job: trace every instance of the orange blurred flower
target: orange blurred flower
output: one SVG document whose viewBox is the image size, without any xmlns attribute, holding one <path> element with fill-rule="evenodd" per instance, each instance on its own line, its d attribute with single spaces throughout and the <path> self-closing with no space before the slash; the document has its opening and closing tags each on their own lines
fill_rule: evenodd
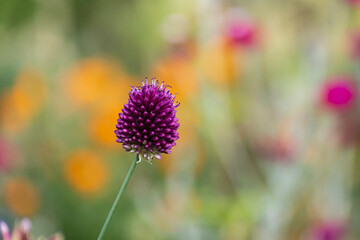
<svg viewBox="0 0 360 240">
<path fill-rule="evenodd" d="M 108 178 L 108 167 L 104 160 L 94 152 L 85 149 L 83 150 L 78 150 L 70 154 L 66 159 L 64 167 L 64 174 L 66 179 L 73 188 L 77 191 L 83 194 L 94 194 L 100 192 L 103 188 Z"/>
<path fill-rule="evenodd" d="M 1 124 L 4 130 L 10 132 L 17 132 L 23 129 L 28 122 L 29 122 L 39 109 L 43 106 L 45 98 L 46 91 L 45 82 L 43 76 L 38 72 L 32 69 L 22 69 L 19 73 L 16 79 L 13 87 L 5 94 L 1 100 L 0 117 Z"/>
<path fill-rule="evenodd" d="M 119 66 L 107 60 L 95 58 L 91 58 L 80 61 L 69 73 L 65 80 L 65 87 L 70 101 L 79 107 L 87 106 L 91 106 L 90 120 L 88 123 L 88 131 L 91 138 L 97 143 L 109 146 L 116 146 L 115 143 L 116 137 L 114 133 L 116 122 L 114 124 L 114 119 L 116 119 L 123 105 L 127 102 L 130 85 L 133 80 L 133 78 L 126 74 Z"/>
<path fill-rule="evenodd" d="M 156 165 L 163 174 L 168 174 L 173 173 L 174 169 L 174 164 L 175 159 L 167 154 L 163 154 L 161 161 L 157 161 Z"/>
<path fill-rule="evenodd" d="M 153 70 L 153 74 L 160 82 L 163 81 L 172 86 L 172 92 L 177 93 L 176 98 L 180 103 L 180 105 L 177 109 L 177 116 L 181 124 L 178 130 L 180 137 L 177 143 L 177 149 L 170 156 L 164 155 L 161 161 L 156 164 L 162 172 L 166 174 L 171 173 L 176 170 L 177 153 L 182 146 L 188 144 L 197 144 L 196 127 L 199 126 L 200 121 L 199 113 L 196 108 L 197 98 L 199 96 L 200 84 L 198 76 L 194 65 L 192 56 L 172 52 L 166 57 L 155 65 Z"/>
<path fill-rule="evenodd" d="M 163 60 L 157 63 L 154 68 L 154 75 L 159 81 L 163 81 L 172 86 L 172 92 L 177 93 L 176 98 L 180 103 L 180 106 L 177 110 L 178 117 L 181 123 L 179 130 L 181 136 L 177 144 L 188 141 L 194 138 L 194 129 L 199 123 L 200 118 L 198 112 L 195 108 L 194 103 L 198 100 L 195 98 L 199 96 L 199 80 L 196 71 L 190 58 L 179 54 L 171 54 Z"/>
<path fill-rule="evenodd" d="M 5 203 L 13 213 L 19 216 L 31 216 L 35 214 L 39 207 L 39 195 L 38 191 L 34 185 L 28 180 L 21 178 L 14 178 L 8 180 L 4 182 L 3 188 L 4 198 Z"/>
<path fill-rule="evenodd" d="M 127 96 L 128 85 L 130 78 L 113 63 L 103 59 L 91 58 L 80 61 L 68 74 L 65 79 L 65 90 L 71 102 L 78 106 L 86 106 L 108 98 L 108 97 L 112 97 L 116 94 L 118 96 L 123 96 L 125 93 L 125 100 Z"/>
<path fill-rule="evenodd" d="M 172 87 L 172 92 L 177 93 L 176 99 L 183 104 L 194 96 L 199 90 L 199 83 L 197 74 L 192 62 L 191 59 L 181 55 L 173 54 L 156 64 L 153 71 L 155 76 L 160 82 L 164 81 L 165 82 Z"/>
<path fill-rule="evenodd" d="M 207 44 L 200 54 L 198 62 L 199 70 L 204 76 L 212 81 L 217 84 L 224 85 L 234 84 L 239 71 L 241 70 L 236 62 L 236 55 L 232 46 L 227 40 L 223 39 L 217 39 Z"/>
<path fill-rule="evenodd" d="M 88 128 L 89 128 L 89 133 L 93 140 L 98 143 L 109 146 L 118 146 L 116 142 L 116 136 L 114 133 L 116 122 L 117 117 L 118 119 L 118 114 L 122 108 L 124 103 L 119 101 L 115 101 L 94 110 L 93 116 L 90 120 Z"/>
</svg>

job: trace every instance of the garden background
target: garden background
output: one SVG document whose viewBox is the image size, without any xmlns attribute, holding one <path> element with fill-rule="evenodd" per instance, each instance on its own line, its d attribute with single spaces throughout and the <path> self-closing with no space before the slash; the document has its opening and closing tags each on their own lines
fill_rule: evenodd
<svg viewBox="0 0 360 240">
<path fill-rule="evenodd" d="M 131 85 L 140 85 L 142 80 L 153 77 L 170 85 L 180 105 L 177 109 L 180 138 L 171 153 L 150 164 L 143 162 L 137 167 L 106 235 L 106 239 L 131 239 L 326 240 L 355 240 L 360 238 L 360 109 L 358 103 L 358 86 L 360 79 L 360 1 L 356 0 L 193 0 L 100 0 L 1 0 L 0 5 L 0 218 L 11 226 L 25 216 L 32 220 L 32 236 L 48 236 L 59 231 L 67 240 L 96 239 L 134 156 L 117 144 L 114 132 L 118 116 L 127 100 Z"/>
</svg>

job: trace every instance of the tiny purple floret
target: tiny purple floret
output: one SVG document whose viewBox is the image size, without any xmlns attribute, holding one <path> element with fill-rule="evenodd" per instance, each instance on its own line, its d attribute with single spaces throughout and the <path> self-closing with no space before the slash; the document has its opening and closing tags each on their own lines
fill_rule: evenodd
<svg viewBox="0 0 360 240">
<path fill-rule="evenodd" d="M 117 137 L 117 142 L 122 144 L 125 150 L 130 152 L 139 154 L 139 162 L 143 158 L 149 162 L 154 158 L 161 159 L 161 153 L 167 154 L 171 152 L 172 147 L 176 145 L 175 141 L 179 138 L 178 129 L 180 125 L 176 116 L 176 108 L 180 105 L 175 100 L 175 95 L 171 94 L 169 85 L 160 84 L 156 79 L 152 79 L 150 84 L 147 79 L 138 87 L 133 87 L 129 93 L 129 99 L 127 104 L 125 104 L 118 118 L 115 133 Z"/>
</svg>

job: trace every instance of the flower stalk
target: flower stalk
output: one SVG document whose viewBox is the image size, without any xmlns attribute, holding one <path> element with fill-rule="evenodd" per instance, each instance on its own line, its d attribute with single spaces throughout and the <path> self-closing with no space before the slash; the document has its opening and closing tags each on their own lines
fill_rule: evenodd
<svg viewBox="0 0 360 240">
<path fill-rule="evenodd" d="M 136 154 L 136 155 L 128 172 L 122 185 L 114 202 L 111 209 L 110 210 L 106 220 L 99 235 L 98 240 L 104 239 L 103 238 L 103 237 L 108 227 L 114 213 L 123 194 L 134 171 L 139 159 L 139 154 Z"/>
</svg>

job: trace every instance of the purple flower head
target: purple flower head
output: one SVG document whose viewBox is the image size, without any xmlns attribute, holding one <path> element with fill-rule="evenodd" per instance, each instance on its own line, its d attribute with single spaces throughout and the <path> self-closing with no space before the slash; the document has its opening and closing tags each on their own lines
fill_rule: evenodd
<svg viewBox="0 0 360 240">
<path fill-rule="evenodd" d="M 122 143 L 125 150 L 139 154 L 139 162 L 143 158 L 149 162 L 155 157 L 161 160 L 161 153 L 170 153 L 172 147 L 176 145 L 175 141 L 180 137 L 177 131 L 179 127 L 178 119 L 176 117 L 176 107 L 180 106 L 175 100 L 175 95 L 170 93 L 170 87 L 162 83 L 160 84 L 156 79 L 152 79 L 150 84 L 146 78 L 141 87 L 133 87 L 129 93 L 129 99 L 127 103 L 119 114 L 119 118 L 117 122 L 115 133 L 117 137 L 117 142 Z"/>
</svg>

